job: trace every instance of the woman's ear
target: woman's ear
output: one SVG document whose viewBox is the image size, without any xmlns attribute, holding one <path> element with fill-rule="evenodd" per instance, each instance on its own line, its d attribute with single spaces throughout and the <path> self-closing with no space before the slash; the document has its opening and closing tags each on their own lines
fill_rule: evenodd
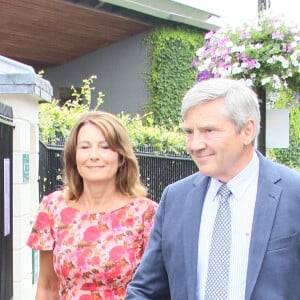
<svg viewBox="0 0 300 300">
<path fill-rule="evenodd" d="M 123 156 L 119 155 L 119 162 L 118 167 L 121 167 L 125 162 L 125 158 Z"/>
</svg>

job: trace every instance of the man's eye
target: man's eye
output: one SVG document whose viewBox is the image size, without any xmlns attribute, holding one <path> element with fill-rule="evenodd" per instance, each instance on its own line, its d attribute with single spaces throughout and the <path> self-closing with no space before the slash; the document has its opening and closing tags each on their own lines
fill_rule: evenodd
<svg viewBox="0 0 300 300">
<path fill-rule="evenodd" d="M 192 130 L 184 130 L 185 135 L 190 135 L 194 132 Z"/>
</svg>

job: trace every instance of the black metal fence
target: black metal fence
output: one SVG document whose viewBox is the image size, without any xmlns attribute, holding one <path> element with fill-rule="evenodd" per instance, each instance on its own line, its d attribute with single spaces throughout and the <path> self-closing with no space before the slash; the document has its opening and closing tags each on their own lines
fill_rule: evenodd
<svg viewBox="0 0 300 300">
<path fill-rule="evenodd" d="M 55 190 L 60 188 L 62 184 L 62 167 L 63 165 L 62 160 L 63 146 L 48 146 L 40 142 L 39 145 L 39 194 L 40 200 L 45 195 Z"/>
<path fill-rule="evenodd" d="M 13 213 L 12 215 L 13 205 L 12 201 L 13 197 L 12 179 L 13 161 L 13 125 L 12 120 L 13 116 L 11 107 L 5 105 L 0 102 L 0 179 L 1 177 L 0 186 L 0 218 L 1 222 L 0 227 L 0 300 L 8 300 L 13 298 L 13 244 L 12 240 L 13 232 Z"/>
<path fill-rule="evenodd" d="M 174 182 L 185 177 L 194 173 L 198 170 L 195 164 L 189 157 L 185 156 L 161 156 L 153 154 L 137 152 L 136 154 L 139 162 L 141 178 L 143 182 L 148 188 L 149 193 L 149 197 L 158 202 L 159 202 L 163 189 L 169 184 Z"/>
<path fill-rule="evenodd" d="M 193 161 L 186 155 L 178 156 L 180 155 L 169 155 L 167 156 L 158 154 L 148 150 L 147 152 L 143 151 L 136 152 L 140 167 L 141 179 L 148 188 L 149 192 L 149 197 L 158 202 L 161 196 L 163 189 L 169 184 L 187 176 L 197 171 L 197 168 Z M 40 142 L 40 162 L 39 181 L 40 199 L 44 195 L 49 193 L 61 187 L 62 183 L 61 178 L 63 145 L 55 146 L 47 145 L 47 146 Z"/>
</svg>

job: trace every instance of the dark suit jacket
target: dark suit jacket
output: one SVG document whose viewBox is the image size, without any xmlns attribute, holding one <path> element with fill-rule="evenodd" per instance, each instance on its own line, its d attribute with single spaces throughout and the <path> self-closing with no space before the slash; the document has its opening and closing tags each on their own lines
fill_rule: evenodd
<svg viewBox="0 0 300 300">
<path fill-rule="evenodd" d="M 250 246 L 245 296 L 245 300 L 300 300 L 300 174 L 268 160 L 258 153 L 260 163 L 257 195 Z M 202 207 L 209 181 L 209 178 L 196 173 L 165 188 L 160 203 L 150 237 L 149 243 L 143 256 L 141 264 L 136 273 L 133 280 L 128 286 L 126 300 L 141 300 L 145 299 L 158 300 L 196 300 L 197 277 L 198 238 Z"/>
</svg>

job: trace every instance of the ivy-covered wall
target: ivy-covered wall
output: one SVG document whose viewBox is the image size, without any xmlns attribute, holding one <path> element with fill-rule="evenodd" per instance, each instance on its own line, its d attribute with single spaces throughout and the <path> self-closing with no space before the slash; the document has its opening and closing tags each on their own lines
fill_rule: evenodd
<svg viewBox="0 0 300 300">
<path fill-rule="evenodd" d="M 180 123 L 180 107 L 182 98 L 186 91 L 195 83 L 196 70 L 189 67 L 194 58 L 196 50 L 203 44 L 205 31 L 192 27 L 180 25 L 175 26 L 167 25 L 162 25 L 155 28 L 149 33 L 145 39 L 146 45 L 150 46 L 148 53 L 151 63 L 148 73 L 148 80 L 147 84 L 151 96 L 147 110 L 153 113 L 154 121 L 156 125 L 163 125 L 171 127 Z"/>
</svg>

